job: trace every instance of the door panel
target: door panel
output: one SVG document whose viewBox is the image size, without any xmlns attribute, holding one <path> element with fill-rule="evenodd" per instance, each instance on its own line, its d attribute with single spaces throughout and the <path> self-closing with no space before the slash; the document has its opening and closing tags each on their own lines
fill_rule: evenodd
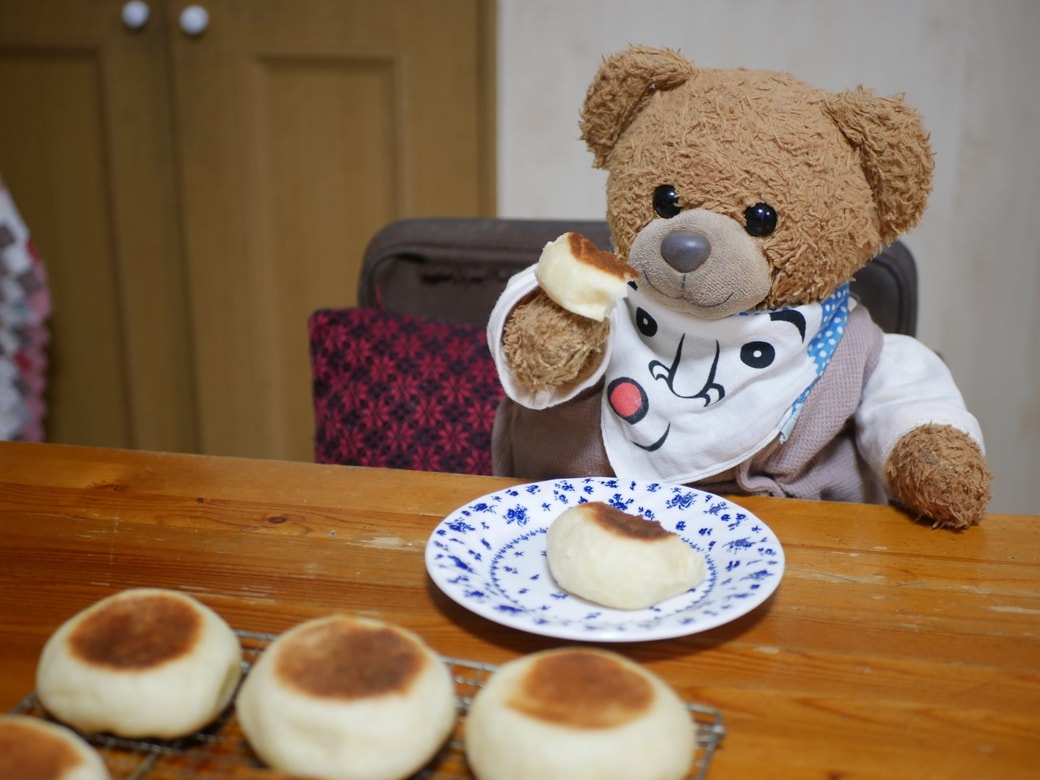
<svg viewBox="0 0 1040 780">
<path fill-rule="evenodd" d="M 385 223 L 408 215 L 486 213 L 482 150 L 479 135 L 488 74 L 480 66 L 483 3 L 471 2 L 376 4 L 362 0 L 245 3 L 226 0 L 210 4 L 211 26 L 200 39 L 177 37 L 174 48 L 185 215 L 192 303 L 197 327 L 195 348 L 204 452 L 310 459 L 313 455 L 310 374 L 306 317 L 318 307 L 354 305 L 361 257 L 368 239 Z"/>
<path fill-rule="evenodd" d="M 494 214 L 493 0 L 396 0 L 204 0 L 210 23 L 201 35 L 187 35 L 178 26 L 185 0 L 150 0 L 151 16 L 142 28 L 130 31 L 121 21 L 121 0 L 1 0 L 0 5 L 0 74 L 5 110 L 0 113 L 0 170 L 32 232 L 50 276 L 53 300 L 48 436 L 51 441 L 311 460 L 313 432 L 306 320 L 315 308 L 355 304 L 358 271 L 366 242 L 385 223 L 407 216 Z"/>
<path fill-rule="evenodd" d="M 134 34 L 122 27 L 119 3 L 75 0 L 5 0 L 0 5 L 0 82 L 3 86 L 4 109 L 0 114 L 0 169 L 47 268 L 53 305 L 50 327 L 47 435 L 50 440 L 81 444 L 185 450 L 195 448 L 195 421 L 184 282 L 178 244 L 172 146 L 161 23 Z"/>
<path fill-rule="evenodd" d="M 293 408 L 309 412 L 311 401 L 309 381 L 310 366 L 305 327 L 308 315 L 319 307 L 353 304 L 364 240 L 397 213 L 396 196 L 401 192 L 404 157 L 397 100 L 400 65 L 396 57 L 355 55 L 301 60 L 294 58 L 268 58 L 257 68 L 258 109 L 267 112 L 258 127 L 253 167 L 265 183 L 253 190 L 264 195 L 256 205 L 254 256 L 257 269 L 255 299 L 266 303 L 258 345 L 272 358 L 263 369 L 270 390 L 267 433 L 273 445 L 282 450 L 298 443 L 294 458 L 308 457 L 314 448 L 298 434 L 303 414 L 292 414 Z"/>
</svg>

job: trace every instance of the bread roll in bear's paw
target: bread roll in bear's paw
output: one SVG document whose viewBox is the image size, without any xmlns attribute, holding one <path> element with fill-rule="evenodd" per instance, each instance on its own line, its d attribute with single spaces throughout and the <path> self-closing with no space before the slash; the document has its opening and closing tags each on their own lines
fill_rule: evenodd
<svg viewBox="0 0 1040 780">
<path fill-rule="evenodd" d="M 236 703 L 238 718 L 246 738 L 263 761 L 282 772 L 340 780 L 395 780 L 412 775 L 431 759 L 446 740 L 456 721 L 454 685 L 446 664 L 418 636 L 402 628 L 374 620 L 334 615 L 301 623 L 276 639 L 266 650 L 244 681 Z"/>
<path fill-rule="evenodd" d="M 467 718 L 465 747 L 470 766 L 478 780 L 680 780 L 688 775 L 694 757 L 696 726 L 678 695 L 658 677 L 617 653 L 591 648 L 566 648 L 533 653 L 501 666 L 476 694 Z"/>
<path fill-rule="evenodd" d="M 635 272 L 614 254 L 600 250 L 590 241 L 578 233 L 569 232 L 546 244 L 542 251 L 535 273 L 539 285 L 553 301 L 568 311 L 601 322 L 618 301 L 625 297 L 628 291 L 628 282 L 636 278 Z"/>
<path fill-rule="evenodd" d="M 556 518 L 547 530 L 546 557 L 551 574 L 561 589 L 601 605 L 621 609 L 638 609 L 647 608 L 696 587 L 705 578 L 706 568 L 704 555 L 655 521 L 626 513 L 603 502 L 587 502 L 569 508 Z"/>
<path fill-rule="evenodd" d="M 37 696 L 49 714 L 83 732 L 109 732 L 126 737 L 172 738 L 189 734 L 210 723 L 231 700 L 242 673 L 242 650 L 237 636 L 217 613 L 190 596 L 173 590 L 143 588 L 123 591 L 94 604 L 66 621 L 49 639 L 42 652 L 36 675 Z"/>
<path fill-rule="evenodd" d="M 107 768 L 95 749 L 69 728 L 41 719 L 23 715 L 0 716 L 0 778 L 16 780 L 112 780 Z"/>
</svg>

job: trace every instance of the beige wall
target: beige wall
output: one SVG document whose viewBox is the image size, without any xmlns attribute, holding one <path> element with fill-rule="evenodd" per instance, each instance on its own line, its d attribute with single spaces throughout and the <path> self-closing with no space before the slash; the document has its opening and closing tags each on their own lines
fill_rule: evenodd
<svg viewBox="0 0 1040 780">
<path fill-rule="evenodd" d="M 601 217 L 604 210 L 603 175 L 591 169 L 591 157 L 578 139 L 577 116 L 587 86 L 602 56 L 632 43 L 673 47 L 703 66 L 784 69 L 813 84 L 836 90 L 862 84 L 885 94 L 903 93 L 924 115 L 937 156 L 935 188 L 925 220 L 905 239 L 918 258 L 922 289 L 918 336 L 945 357 L 983 429 L 996 478 L 993 511 L 1040 514 L 1040 123 L 1040 3 L 1028 0 L 641 0 L 499 0 L 499 211 L 502 216 Z"/>
</svg>

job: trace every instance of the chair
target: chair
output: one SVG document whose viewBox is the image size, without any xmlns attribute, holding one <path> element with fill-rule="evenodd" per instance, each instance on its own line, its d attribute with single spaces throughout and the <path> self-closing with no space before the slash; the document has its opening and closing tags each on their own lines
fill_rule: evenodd
<svg viewBox="0 0 1040 780">
<path fill-rule="evenodd" d="M 503 394 L 487 348 L 485 326 L 495 302 L 511 275 L 537 261 L 543 244 L 570 230 L 582 233 L 602 248 L 611 246 L 605 221 L 526 220 L 485 218 L 421 218 L 393 222 L 374 236 L 366 249 L 359 281 L 358 308 L 318 310 L 309 319 L 315 417 L 315 458 L 317 462 L 482 474 L 491 474 L 490 441 L 495 410 Z M 917 279 L 913 255 L 898 241 L 858 272 L 851 289 L 885 331 L 914 335 L 916 325 Z"/>
<path fill-rule="evenodd" d="M 497 218 L 418 218 L 393 222 L 377 233 L 366 248 L 359 282 L 358 297 L 360 307 L 374 307 L 451 321 L 485 324 L 500 292 L 513 274 L 536 261 L 544 244 L 569 230 L 582 233 L 602 249 L 612 246 L 606 221 L 501 219 Z M 915 336 L 917 315 L 918 287 L 915 260 L 906 245 L 897 240 L 857 273 L 850 289 L 884 331 Z"/>
</svg>

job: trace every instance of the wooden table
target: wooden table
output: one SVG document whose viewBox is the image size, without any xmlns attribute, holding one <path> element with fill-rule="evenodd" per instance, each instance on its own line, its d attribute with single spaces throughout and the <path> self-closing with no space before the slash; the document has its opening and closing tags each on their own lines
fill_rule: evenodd
<svg viewBox="0 0 1040 780">
<path fill-rule="evenodd" d="M 1040 517 L 989 515 L 981 525 L 959 534 L 923 528 L 893 508 L 791 500 L 736 499 L 770 525 L 785 547 L 787 566 L 779 591 L 755 611 L 723 627 L 684 638 L 613 646 L 663 676 L 685 698 L 721 709 L 728 733 L 711 764 L 710 780 L 761 778 L 913 778 L 1034 778 L 1040 776 Z M 492 664 L 562 643 L 490 623 L 445 598 L 426 575 L 423 553 L 429 531 L 450 510 L 515 482 L 492 478 L 33 444 L 0 443 L 0 710 L 9 711 L 32 689 L 35 663 L 44 641 L 62 620 L 103 596 L 134 585 L 177 588 L 198 596 L 239 629 L 276 633 L 308 617 L 344 610 L 393 621 L 419 632 L 439 653 Z"/>
</svg>

